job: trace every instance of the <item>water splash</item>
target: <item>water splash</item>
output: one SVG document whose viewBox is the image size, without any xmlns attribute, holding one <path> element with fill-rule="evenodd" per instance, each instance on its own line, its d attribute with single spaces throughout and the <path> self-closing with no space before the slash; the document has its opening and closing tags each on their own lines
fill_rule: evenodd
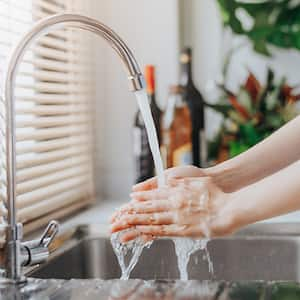
<svg viewBox="0 0 300 300">
<path fill-rule="evenodd" d="M 146 243 L 140 238 L 136 238 L 136 239 L 126 243 L 122 243 L 120 240 L 120 236 L 126 231 L 121 231 L 123 232 L 118 232 L 111 235 L 111 242 L 114 252 L 117 257 L 121 270 L 121 275 L 120 279 L 124 280 L 128 280 L 130 276 L 131 271 L 133 270 L 137 263 L 142 252 L 145 247 L 151 247 L 152 241 Z"/>
<path fill-rule="evenodd" d="M 146 128 L 149 142 L 157 174 L 158 182 L 158 186 L 161 187 L 165 185 L 165 181 L 163 165 L 160 153 L 157 135 L 151 112 L 147 95 L 144 89 L 135 93 L 137 100 Z M 139 238 L 135 239 L 135 240 L 125 244 L 121 243 L 119 238 L 122 233 L 123 232 L 112 235 L 111 242 L 115 253 L 118 259 L 122 274 L 121 279 L 129 279 L 130 274 L 137 263 L 140 256 L 145 246 L 146 247 L 151 247 L 152 242 L 146 244 Z M 212 263 L 206 246 L 208 239 L 198 240 L 176 238 L 174 240 L 176 253 L 178 260 L 178 265 L 180 272 L 180 278 L 183 280 L 188 280 L 187 267 L 191 254 L 200 249 L 205 249 L 210 271 L 213 271 Z M 203 206 L 206 210 L 207 200 L 207 194 L 200 196 L 200 206 Z M 209 237 L 209 230 L 204 226 L 205 235 Z"/>
<path fill-rule="evenodd" d="M 209 271 L 212 275 L 213 273 L 213 266 L 209 253 L 207 246 L 209 239 L 193 240 L 194 239 L 180 238 L 175 238 L 171 239 L 173 240 L 175 246 L 175 250 L 177 257 L 178 268 L 179 270 L 180 276 L 180 280 L 184 280 L 184 281 L 188 280 L 188 265 L 190 258 L 190 256 L 194 253 L 199 250 L 203 250 L 205 251 L 208 264 Z"/>
<path fill-rule="evenodd" d="M 161 186 L 165 185 L 165 182 L 163 165 L 160 153 L 157 135 L 147 95 L 145 90 L 135 91 L 135 96 L 145 124 L 150 147 L 152 154 L 158 179 L 158 186 Z M 146 243 L 139 238 L 136 239 L 125 244 L 120 241 L 120 237 L 122 233 L 116 233 L 111 236 L 111 242 L 114 251 L 116 255 L 122 272 L 121 279 L 128 280 L 131 272 L 137 263 L 140 256 L 145 246 L 146 247 L 151 247 L 152 242 Z"/>
<path fill-rule="evenodd" d="M 180 272 L 180 280 L 188 280 L 188 274 L 187 269 L 190 257 L 194 253 L 199 250 L 204 250 L 208 264 L 209 272 L 213 275 L 213 266 L 207 246 L 209 240 L 210 234 L 210 225 L 211 219 L 209 205 L 209 195 L 208 191 L 203 191 L 199 198 L 199 209 L 205 213 L 205 217 L 202 217 L 201 230 L 205 237 L 204 239 L 196 239 L 196 240 L 184 238 L 174 238 L 173 240 L 175 247 L 175 251 L 177 256 L 179 272 Z M 197 186 L 199 185 L 197 182 Z"/>
</svg>

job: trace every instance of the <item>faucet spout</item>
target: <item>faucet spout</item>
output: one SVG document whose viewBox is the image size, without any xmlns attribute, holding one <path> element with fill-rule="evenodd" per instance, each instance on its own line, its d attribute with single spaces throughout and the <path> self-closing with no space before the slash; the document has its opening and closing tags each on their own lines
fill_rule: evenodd
<svg viewBox="0 0 300 300">
<path fill-rule="evenodd" d="M 7 248 L 6 276 L 14 282 L 19 282 L 21 279 L 21 274 L 22 256 L 21 251 L 22 245 L 21 241 L 22 237 L 22 225 L 17 223 L 16 204 L 16 148 L 15 107 L 14 86 L 18 67 L 26 51 L 33 42 L 40 36 L 49 32 L 50 30 L 59 28 L 67 25 L 74 28 L 83 29 L 92 32 L 105 39 L 116 52 L 125 66 L 128 76 L 130 90 L 137 91 L 144 88 L 144 82 L 142 74 L 135 58 L 131 51 L 122 39 L 110 28 L 97 20 L 77 14 L 58 14 L 53 16 L 43 19 L 35 24 L 31 29 L 20 41 L 15 48 L 10 58 L 6 75 L 5 87 L 6 117 L 6 123 L 7 175 L 7 203 L 8 213 Z"/>
</svg>

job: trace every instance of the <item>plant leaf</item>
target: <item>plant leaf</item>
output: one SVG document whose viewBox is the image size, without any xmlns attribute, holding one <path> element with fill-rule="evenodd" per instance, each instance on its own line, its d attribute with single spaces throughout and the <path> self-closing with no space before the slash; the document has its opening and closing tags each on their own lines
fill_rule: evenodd
<svg viewBox="0 0 300 300">
<path fill-rule="evenodd" d="M 254 113 L 254 108 L 252 100 L 250 95 L 246 89 L 242 87 L 239 92 L 237 96 L 237 99 L 240 104 L 251 114 Z"/>
<path fill-rule="evenodd" d="M 264 55 L 270 56 L 270 52 L 268 48 L 268 43 L 281 48 L 289 48 L 300 49 L 300 2 L 297 0 L 273 0 L 246 2 L 238 0 L 218 0 L 221 10 L 224 24 L 230 27 L 234 33 L 239 34 L 247 35 L 253 44 L 254 50 Z M 254 23 L 251 29 L 245 30 L 241 22 L 237 16 L 237 12 L 240 8 L 244 10 L 253 18 Z"/>
</svg>

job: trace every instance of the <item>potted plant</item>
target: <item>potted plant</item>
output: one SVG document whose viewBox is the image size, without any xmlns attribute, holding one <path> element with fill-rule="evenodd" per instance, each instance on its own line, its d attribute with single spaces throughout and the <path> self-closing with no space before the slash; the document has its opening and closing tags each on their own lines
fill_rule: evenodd
<svg viewBox="0 0 300 300">
<path fill-rule="evenodd" d="M 248 76 L 235 93 L 229 90 L 224 83 L 219 85 L 221 96 L 216 104 L 206 104 L 223 115 L 223 120 L 219 131 L 209 144 L 209 160 L 219 162 L 225 160 L 241 153 L 264 139 L 298 114 L 296 103 L 300 97 L 296 90 L 300 86 L 290 86 L 284 77 L 279 80 L 275 80 L 274 71 L 269 67 L 267 74 L 266 83 L 262 85 L 252 71 L 248 71 Z M 258 1 L 238 0 L 218 0 L 224 25 L 230 28 L 234 34 L 246 36 L 250 41 L 256 53 L 264 55 L 271 56 L 274 47 L 300 50 L 300 2 L 291 0 L 262 0 Z M 234 53 L 232 49 L 224 63 L 223 76 L 225 83 L 228 76 L 228 65 Z M 243 22 L 244 18 L 248 19 L 247 26 Z"/>
<path fill-rule="evenodd" d="M 300 2 L 292 0 L 262 0 L 258 1 L 240 0 L 218 0 L 224 25 L 230 27 L 235 34 L 247 36 L 252 43 L 255 51 L 265 55 L 270 55 L 270 45 L 286 49 L 295 49 L 300 50 Z M 241 20 L 242 16 L 247 16 L 250 21 L 246 27 Z"/>
<path fill-rule="evenodd" d="M 206 104 L 223 115 L 223 120 L 218 133 L 209 145 L 209 159 L 219 162 L 235 156 L 250 148 L 268 136 L 287 122 L 294 118 L 298 113 L 296 102 L 300 99 L 300 95 L 295 92 L 295 88 L 288 85 L 284 77 L 279 82 L 275 82 L 273 70 L 269 69 L 267 75 L 266 86 L 262 86 L 251 71 L 246 80 L 240 87 L 238 92 L 234 94 L 223 85 L 218 86 L 223 91 L 218 104 Z"/>
</svg>

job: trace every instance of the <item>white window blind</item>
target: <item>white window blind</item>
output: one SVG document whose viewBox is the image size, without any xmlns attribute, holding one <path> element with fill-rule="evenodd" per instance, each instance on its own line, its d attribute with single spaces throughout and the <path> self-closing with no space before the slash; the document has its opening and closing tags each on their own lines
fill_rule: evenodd
<svg viewBox="0 0 300 300">
<path fill-rule="evenodd" d="M 27 52 L 20 67 L 16 81 L 17 145 L 17 197 L 18 219 L 25 224 L 25 231 L 30 231 L 42 225 L 50 219 L 63 217 L 89 204 L 94 198 L 93 173 L 93 132 L 92 103 L 93 95 L 91 59 L 91 44 L 90 37 L 85 33 L 78 30 L 65 28 L 51 32 L 46 36 L 41 37 Z M 2 84 L 5 68 L 5 63 L 9 52 L 22 33 L 29 29 L 33 22 L 39 19 L 59 12 L 70 11 L 88 14 L 88 7 L 83 7 L 90 1 L 54 0 L 0 0 L 0 78 Z M 5 141 L 4 104 L 2 99 L 0 110 L 0 200 L 5 201 L 6 194 L 5 147 Z"/>
</svg>

